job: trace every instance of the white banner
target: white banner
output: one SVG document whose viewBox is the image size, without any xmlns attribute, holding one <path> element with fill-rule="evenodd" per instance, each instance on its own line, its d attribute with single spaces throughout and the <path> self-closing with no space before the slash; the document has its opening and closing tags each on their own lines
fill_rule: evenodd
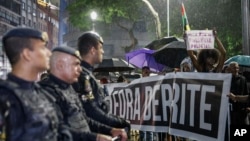
<svg viewBox="0 0 250 141">
<path fill-rule="evenodd" d="M 227 95 L 230 91 L 231 78 L 231 74 L 213 73 L 188 73 L 179 72 L 175 73 L 169 73 L 164 76 L 154 76 L 137 79 L 128 84 L 123 83 L 107 84 L 109 95 L 106 100 L 110 102 L 110 113 L 120 116 L 130 121 L 133 129 L 158 132 L 167 132 L 171 134 L 198 140 L 220 141 L 224 139 L 225 128 L 228 108 L 228 99 Z"/>
<path fill-rule="evenodd" d="M 189 30 L 191 31 L 186 31 L 187 39 L 187 50 L 191 50 L 204 49 L 213 49 L 214 47 L 214 38 L 213 31 L 211 30 Z"/>
</svg>

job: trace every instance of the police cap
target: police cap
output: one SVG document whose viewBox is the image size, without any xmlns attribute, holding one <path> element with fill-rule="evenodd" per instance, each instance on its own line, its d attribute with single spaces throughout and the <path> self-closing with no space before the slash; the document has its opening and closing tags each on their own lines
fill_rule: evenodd
<svg viewBox="0 0 250 141">
<path fill-rule="evenodd" d="M 2 39 L 3 45 L 5 45 L 6 40 L 11 37 L 27 38 L 33 38 L 40 39 L 46 42 L 48 41 L 48 36 L 46 32 L 42 32 L 38 30 L 30 28 L 18 27 L 20 28 L 15 28 L 10 30 L 4 35 Z"/>
<path fill-rule="evenodd" d="M 93 40 L 93 39 L 98 41 L 102 44 L 103 44 L 103 40 L 101 36 L 97 33 L 93 31 L 86 31 L 88 32 L 84 32 L 78 39 L 78 41 L 83 40 L 84 40 L 88 39 Z"/>
<path fill-rule="evenodd" d="M 52 51 L 52 52 L 56 51 L 65 53 L 76 57 L 80 60 L 81 60 L 81 57 L 79 51 L 71 47 L 65 46 L 61 46 L 59 47 L 55 47 Z"/>
</svg>

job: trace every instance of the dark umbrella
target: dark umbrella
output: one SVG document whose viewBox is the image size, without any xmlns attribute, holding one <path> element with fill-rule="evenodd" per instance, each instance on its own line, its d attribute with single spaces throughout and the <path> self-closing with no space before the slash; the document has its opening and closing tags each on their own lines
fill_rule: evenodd
<svg viewBox="0 0 250 141">
<path fill-rule="evenodd" d="M 248 55 L 237 55 L 235 56 L 234 56 L 225 61 L 224 65 L 225 64 L 226 65 L 232 62 L 237 62 L 240 66 L 245 67 L 250 67 L 250 56 Z"/>
<path fill-rule="evenodd" d="M 181 61 L 186 57 L 188 56 L 187 53 L 186 46 L 184 42 L 185 41 L 174 41 L 166 45 L 155 51 L 155 53 L 153 55 L 157 62 L 158 62 L 167 66 L 171 68 L 179 68 L 180 66 Z"/>
<path fill-rule="evenodd" d="M 142 48 L 140 49 L 139 49 L 132 51 L 128 53 L 126 53 L 126 60 L 130 63 L 140 68 L 145 67 L 143 66 L 147 66 L 149 67 L 151 71 L 156 72 L 161 72 L 163 69 L 164 67 L 165 66 L 155 61 L 155 58 L 153 56 L 154 50 L 151 50 L 147 48 Z"/>
<path fill-rule="evenodd" d="M 98 65 L 97 66 L 94 70 L 94 72 L 115 72 L 130 71 L 135 69 L 136 68 L 124 60 L 120 58 L 111 58 L 109 59 L 103 59 L 102 63 L 101 63 Z"/>
<path fill-rule="evenodd" d="M 169 37 L 164 37 L 160 39 L 152 41 L 152 42 L 145 46 L 145 48 L 148 48 L 154 50 L 158 49 L 167 44 L 173 41 L 176 41 L 181 40 L 176 37 L 172 36 Z"/>
</svg>

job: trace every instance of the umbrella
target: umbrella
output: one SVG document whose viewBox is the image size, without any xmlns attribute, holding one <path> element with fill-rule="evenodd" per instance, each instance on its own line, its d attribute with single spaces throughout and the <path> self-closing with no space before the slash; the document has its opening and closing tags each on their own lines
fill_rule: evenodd
<svg viewBox="0 0 250 141">
<path fill-rule="evenodd" d="M 245 67 L 250 67 L 250 56 L 246 55 L 238 55 L 234 56 L 225 61 L 224 65 L 225 64 L 226 65 L 230 63 L 231 62 L 237 62 L 240 66 Z"/>
<path fill-rule="evenodd" d="M 169 37 L 164 37 L 160 39 L 152 41 L 152 42 L 145 46 L 147 47 L 144 48 L 148 48 L 154 50 L 158 49 L 167 44 L 173 41 L 176 41 L 181 40 L 176 37 L 172 36 Z"/>
<path fill-rule="evenodd" d="M 155 72 L 159 72 L 163 70 L 164 66 L 164 65 L 161 64 L 156 62 L 152 54 L 154 53 L 154 50 L 151 50 L 147 48 L 140 48 L 142 49 L 138 49 L 133 51 L 126 54 L 126 58 L 128 62 L 140 68 L 145 67 L 143 66 L 147 66 L 149 67 L 151 71 Z"/>
<path fill-rule="evenodd" d="M 174 41 L 166 45 L 155 51 L 155 53 L 153 55 L 155 59 L 157 62 L 165 65 L 171 68 L 179 68 L 180 66 L 181 61 L 186 57 L 188 56 L 187 53 L 186 49 L 186 45 L 185 45 L 184 41 Z"/>
<path fill-rule="evenodd" d="M 124 60 L 120 58 L 111 58 L 109 59 L 103 59 L 102 63 L 101 63 L 98 65 L 97 66 L 94 70 L 94 72 L 117 72 L 126 71 L 130 71 L 135 69 L 136 68 Z"/>
</svg>

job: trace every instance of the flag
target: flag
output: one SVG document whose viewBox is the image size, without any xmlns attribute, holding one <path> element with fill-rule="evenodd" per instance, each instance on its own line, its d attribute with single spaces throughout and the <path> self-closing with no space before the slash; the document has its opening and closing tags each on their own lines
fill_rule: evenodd
<svg viewBox="0 0 250 141">
<path fill-rule="evenodd" d="M 185 9 L 183 2 L 181 6 L 182 18 L 183 26 L 183 30 L 186 31 L 190 30 L 190 28 L 187 17 Z"/>
</svg>

